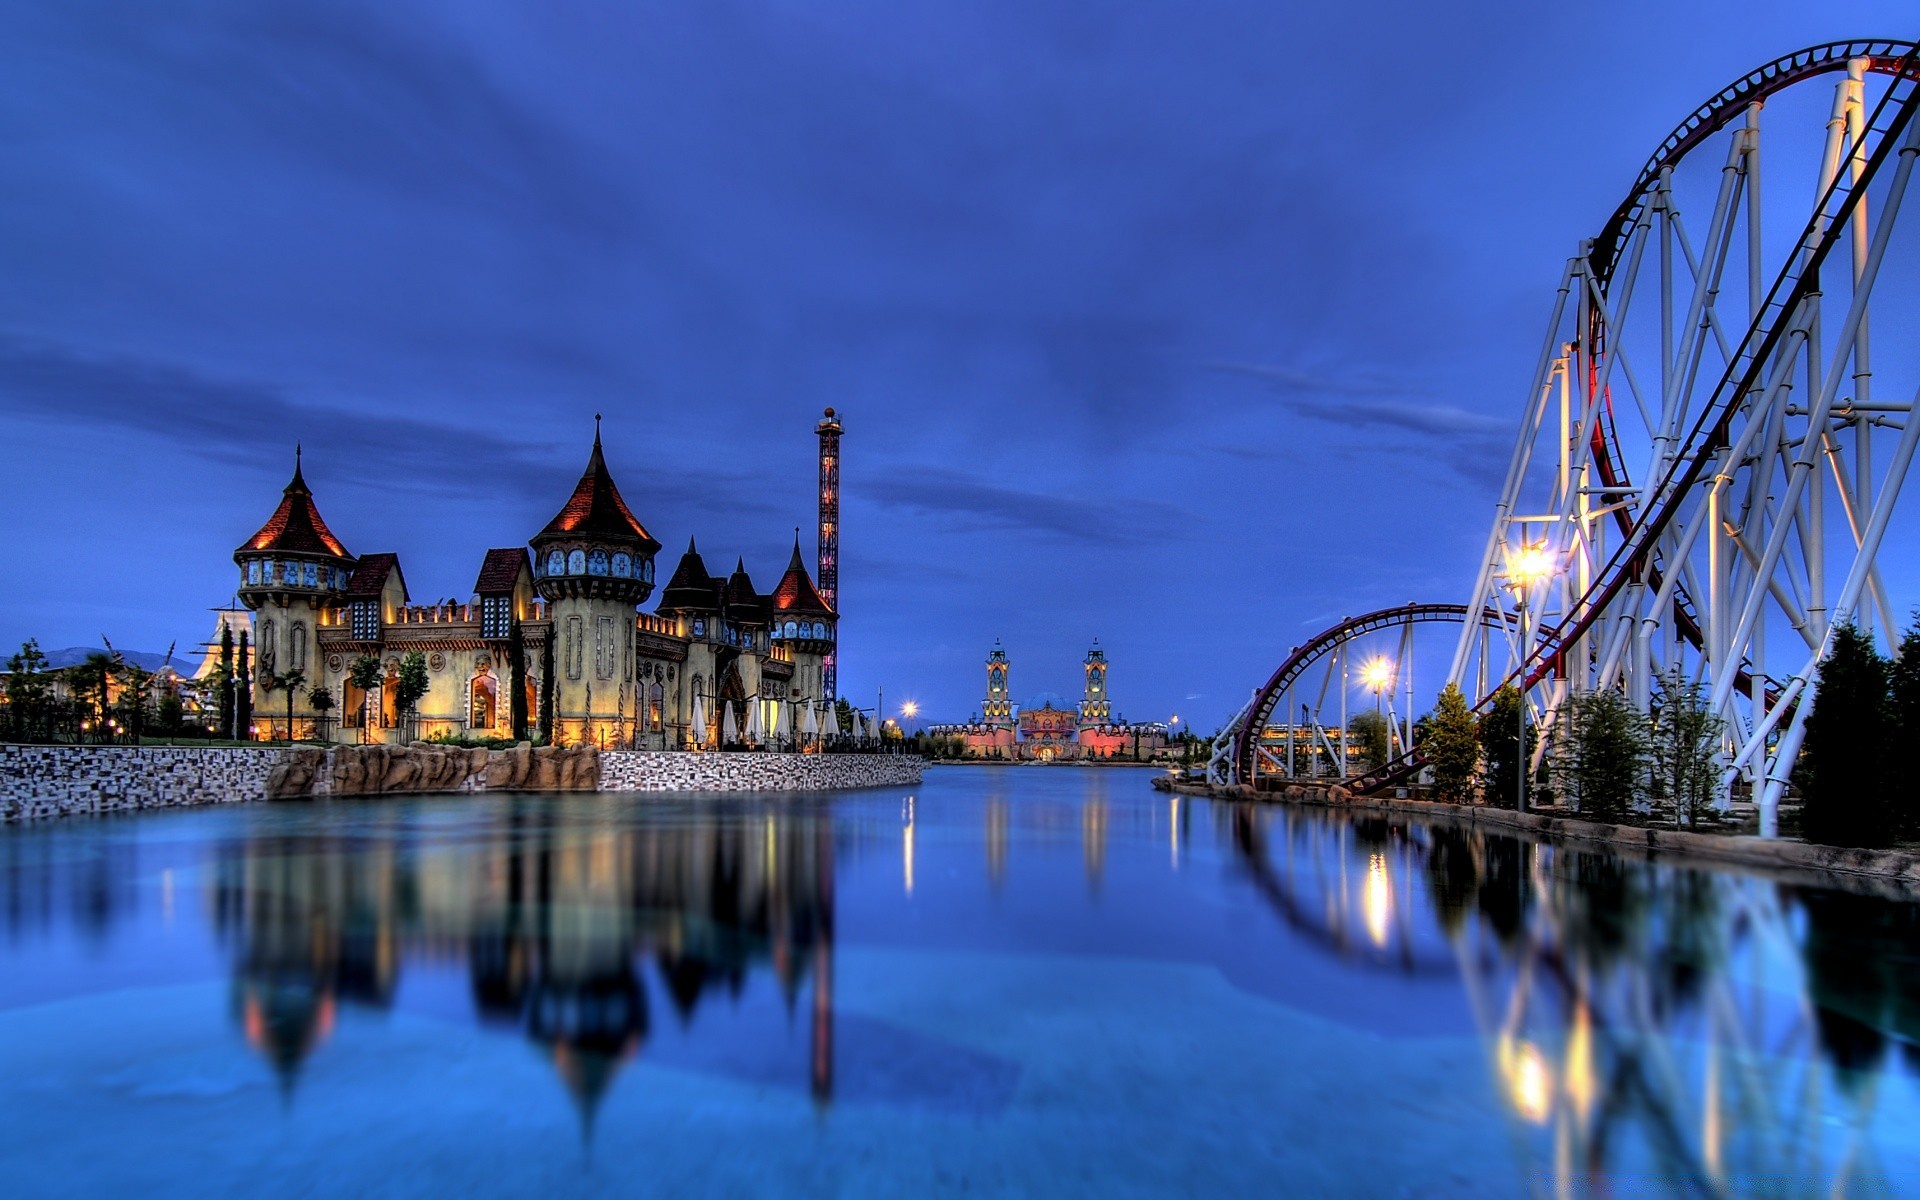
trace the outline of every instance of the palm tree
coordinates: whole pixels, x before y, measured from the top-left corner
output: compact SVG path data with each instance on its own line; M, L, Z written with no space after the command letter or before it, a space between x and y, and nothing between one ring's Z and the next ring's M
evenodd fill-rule
M268 673L267 678L268 691L279 689L285 690L287 715L286 740L291 743L294 739L293 712L297 691L305 681L304 670L295 669L284 673Z

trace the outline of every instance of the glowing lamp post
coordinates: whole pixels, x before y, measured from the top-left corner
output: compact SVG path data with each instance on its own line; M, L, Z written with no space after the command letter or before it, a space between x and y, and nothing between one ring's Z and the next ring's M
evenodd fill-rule
M1529 601L1533 590L1552 577L1556 568L1555 560L1542 543L1525 544L1508 558L1507 577L1517 596L1520 619L1520 669L1518 678L1516 792L1516 809L1526 811L1527 752L1525 743L1527 679L1532 646Z
M1393 683L1394 667L1393 661L1384 656L1376 656L1365 663L1362 668L1362 679L1365 686L1374 693L1376 704L1376 717L1383 721L1382 702L1383 693L1391 688ZM1392 758L1392 739L1390 731L1385 757ZM1385 762L1374 764L1376 768L1384 766Z

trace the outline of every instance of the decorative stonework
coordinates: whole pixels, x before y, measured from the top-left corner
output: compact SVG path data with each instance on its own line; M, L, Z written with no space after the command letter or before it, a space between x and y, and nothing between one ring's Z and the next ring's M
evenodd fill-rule
M611 751L601 753L601 792L652 791L816 791L919 784L927 763L919 757L887 754L844 754L704 753Z
M267 748L105 747L0 745L0 823L76 814L280 799L494 791L709 792L821 791L918 784L927 763L918 757L897 755L640 752L598 752L588 747L488 751L416 743L408 747Z
M266 794L268 776L287 757L284 750L269 748L80 747L0 745L0 820L5 822L77 814L238 802L259 799Z

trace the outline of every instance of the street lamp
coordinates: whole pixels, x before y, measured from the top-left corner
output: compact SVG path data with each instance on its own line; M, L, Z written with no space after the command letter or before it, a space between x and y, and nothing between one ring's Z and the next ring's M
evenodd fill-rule
M916 701L908 700L902 703L901 714L909 723L918 716L920 709Z
M1509 554L1506 573L1517 598L1520 618L1520 666L1518 680L1516 767L1516 809L1526 811L1526 793L1527 755L1525 743L1527 678L1532 646L1529 605L1531 591L1554 575L1556 563L1543 542L1523 543L1519 549Z
M1390 690L1393 681L1394 665L1392 660L1383 655L1377 655L1363 665L1361 674L1364 685L1373 692L1376 700L1376 717L1379 722L1384 723L1382 708L1383 691ZM1389 730L1386 758L1392 758L1392 738ZM1383 762L1375 764L1376 768L1384 766Z

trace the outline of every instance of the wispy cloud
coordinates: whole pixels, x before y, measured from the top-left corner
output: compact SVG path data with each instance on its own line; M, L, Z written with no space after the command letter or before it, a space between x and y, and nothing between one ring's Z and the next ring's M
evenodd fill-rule
M1057 539L1099 543L1133 542L1171 537L1181 522L1193 519L1184 509L1158 501L1094 501L1055 492L1028 491L999 486L949 468L919 468L911 470L890 470L864 478L857 490L881 506L951 518L960 527L1013 530Z

